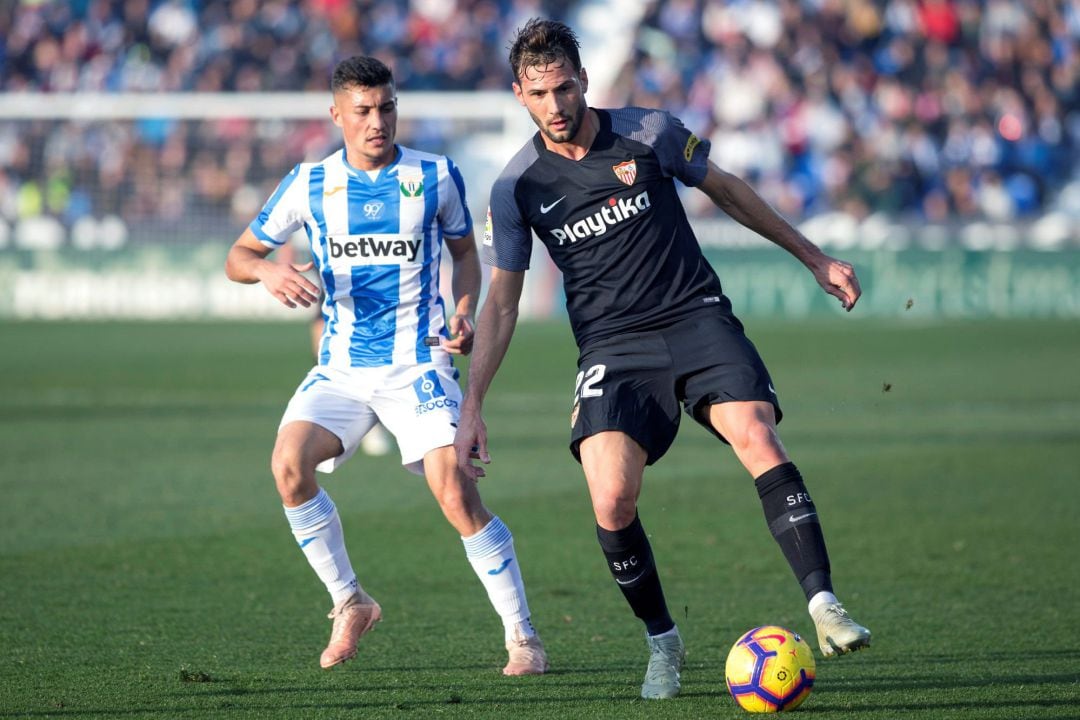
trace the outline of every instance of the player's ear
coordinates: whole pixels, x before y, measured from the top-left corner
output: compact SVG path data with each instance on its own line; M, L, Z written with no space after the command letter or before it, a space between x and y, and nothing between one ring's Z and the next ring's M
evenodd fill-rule
M582 92L583 94L587 92L588 86L588 75L585 68L583 67L579 70L579 75Z
M521 105L524 107L525 103L521 86L518 82L512 82L512 88L515 96Z
M340 93L334 93L334 103L330 107L330 120L333 120L335 125L339 127L345 127L345 125L341 119L341 108L339 108L337 103L338 99L341 95Z

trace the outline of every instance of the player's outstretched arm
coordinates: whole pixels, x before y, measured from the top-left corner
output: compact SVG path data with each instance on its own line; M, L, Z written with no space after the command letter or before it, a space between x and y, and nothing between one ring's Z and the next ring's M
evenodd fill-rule
M459 467L470 478L477 479L486 475L483 467L473 464L472 460L477 459L483 464L491 463L487 447L487 434L481 411L484 397L506 353L516 326L518 308L524 280L524 272L508 271L493 267L486 300L479 315L466 392L463 401L454 445Z
M302 274L314 267L312 262L301 265L273 262L267 259L272 249L267 247L257 239L251 229L247 228L230 249L226 259L225 271L228 278L236 282L250 284L261 282L270 294L288 307L294 308L300 305L308 307L319 302L319 289Z
M452 282L452 289L455 305L455 311L448 321L448 328L452 338L449 340L443 339L441 345L448 352L454 354L469 354L472 350L474 338L474 318L481 285L481 269L474 234L471 232L461 239L446 239L446 245L453 261Z
M710 161L706 177L699 187L717 206L738 222L783 248L800 260L813 274L819 285L828 293L839 299L844 309L850 312L862 293L853 267L848 263L828 256L779 214L746 183L736 176L722 170Z

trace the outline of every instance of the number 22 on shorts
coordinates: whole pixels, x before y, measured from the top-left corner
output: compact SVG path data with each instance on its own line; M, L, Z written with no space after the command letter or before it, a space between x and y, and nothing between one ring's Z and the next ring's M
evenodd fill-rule
M605 364L598 364L592 366L585 370L578 373L576 379L574 401L575 406L582 398L599 397L603 395L603 389L598 386L605 376L606 368Z

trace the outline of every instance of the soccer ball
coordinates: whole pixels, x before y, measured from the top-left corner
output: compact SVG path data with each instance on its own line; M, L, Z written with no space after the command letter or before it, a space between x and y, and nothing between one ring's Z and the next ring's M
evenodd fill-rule
M815 677L815 661L810 647L800 635L778 626L763 626L748 631L734 644L727 657L725 673L728 689L737 704L749 713L768 713L786 711L798 707L811 693Z

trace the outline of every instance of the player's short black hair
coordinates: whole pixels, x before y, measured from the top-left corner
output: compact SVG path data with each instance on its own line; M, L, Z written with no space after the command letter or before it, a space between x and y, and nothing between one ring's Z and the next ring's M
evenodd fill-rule
M347 88L358 87L365 87L370 88L394 84L392 72L384 63L374 57L366 56L353 56L341 61L335 68L331 82L331 92L336 93Z
M581 71L581 64L579 52L580 42L572 29L562 22L534 17L518 30L510 46L509 61L515 80L519 80L525 68L568 60L575 71Z

